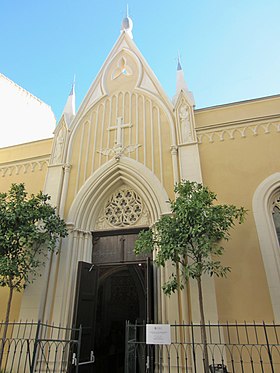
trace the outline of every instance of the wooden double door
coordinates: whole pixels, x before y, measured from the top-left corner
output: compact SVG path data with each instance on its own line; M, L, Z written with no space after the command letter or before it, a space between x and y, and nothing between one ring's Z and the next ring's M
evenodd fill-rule
M82 325L83 329L82 340L80 352L80 364L79 372L86 373L92 372L97 373L123 373L125 357L125 329L126 321L135 322L142 322L152 318L152 272L149 258L142 256L137 258L134 253L134 246L139 230L127 230L115 232L103 232L93 233L93 242L92 263L79 262L77 281L74 320L75 327Z

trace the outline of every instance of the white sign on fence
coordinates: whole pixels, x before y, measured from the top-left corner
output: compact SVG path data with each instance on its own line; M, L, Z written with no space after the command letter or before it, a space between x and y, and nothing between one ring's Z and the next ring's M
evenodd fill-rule
M169 345L171 344L171 340L170 325L168 324L146 324L146 344L152 344Z

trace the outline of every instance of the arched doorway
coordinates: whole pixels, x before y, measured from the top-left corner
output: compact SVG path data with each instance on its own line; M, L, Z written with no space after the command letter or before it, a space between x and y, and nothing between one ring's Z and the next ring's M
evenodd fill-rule
M94 342L96 363L95 368L97 372L111 373L114 366L114 373L124 373L125 337L125 326L127 319L131 322L139 321L143 322L145 319L145 267L137 265L126 265L113 268L104 269L104 279L101 278L100 284L98 288L98 295L96 319L96 329Z
M111 373L114 366L114 373L123 373L125 357L125 325L127 320L133 322L138 321L142 322L151 318L152 290L151 272L149 265L149 258L144 256L136 257L134 253L134 244L140 229L129 229L106 232L93 232L93 239L92 263L79 262L77 282L74 321L75 326L83 325L83 331L81 353L81 361L85 363L78 371L85 373ZM86 363L93 359L94 354L94 363Z

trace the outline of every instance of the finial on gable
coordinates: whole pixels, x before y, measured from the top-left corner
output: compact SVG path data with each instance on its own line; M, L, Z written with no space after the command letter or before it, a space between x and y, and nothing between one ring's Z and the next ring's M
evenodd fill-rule
M177 71L182 70L181 62L180 57L179 51L178 50L178 54L177 61L178 59L177 66Z
M127 17L123 18L121 28L121 32L125 31L130 37L132 40L133 38L132 30L133 28L133 22L131 18L129 17L128 6L127 4L127 7L126 16Z
M174 98L173 97L173 102L176 102L181 92L183 91L188 99L189 102L191 106L194 106L195 104L192 92L189 91L187 84L184 77L184 72L182 66L179 52L178 51L177 63L176 82L176 92Z

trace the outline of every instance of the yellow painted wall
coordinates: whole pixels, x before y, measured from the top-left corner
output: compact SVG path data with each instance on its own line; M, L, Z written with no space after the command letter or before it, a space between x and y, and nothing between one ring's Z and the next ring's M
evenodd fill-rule
M227 279L219 279L215 281L218 300L218 308L220 321L249 320L266 321L273 321L273 315L265 273L252 211L252 203L253 195L260 183L271 174L279 171L280 148L279 143L279 133L275 124L265 127L268 122L275 121L277 115L279 120L280 97L266 100L210 110L198 111L197 116L197 125L201 130L200 135L203 133L199 147L202 167L203 182L212 190L217 193L219 203L233 204L244 207L249 210L245 224L236 227L232 234L232 240L225 245L227 249L223 259L223 264L231 266L232 270ZM227 127L227 123L241 117L248 118L247 122L242 125L248 128L243 132L244 136L239 132L229 133L234 127ZM262 119L269 113L273 114L266 120ZM219 131L211 137L214 131ZM256 119L249 121L249 117Z
M28 193L37 193L44 188L45 179L47 170L47 166L52 144L52 139L47 140L38 141L0 149L0 192L4 192L8 191L12 183L24 183ZM21 302L21 293L17 292L14 292L10 320L17 320ZM0 321L4 318L8 296L8 289L0 288Z
M200 129L204 127L213 127L214 125L221 124L227 125L228 124L240 121L244 121L249 123L256 118L260 119L264 119L269 118L270 121L275 117L279 119L280 95L276 95L276 96L260 98L261 99L250 100L242 102L232 103L224 105L201 109L195 110L195 116L196 128Z
M44 140L0 149L0 191L2 192L7 191L12 183L18 183L22 182L25 184L26 188L29 193L36 193L44 188L45 179L47 170L48 162L50 155L52 143L52 139Z
M32 158L36 158L42 156L49 156L51 151L52 143L53 139L46 139L44 140L31 142L17 145L3 148L0 148L0 165L6 162L11 162L19 160L21 161L25 159Z

